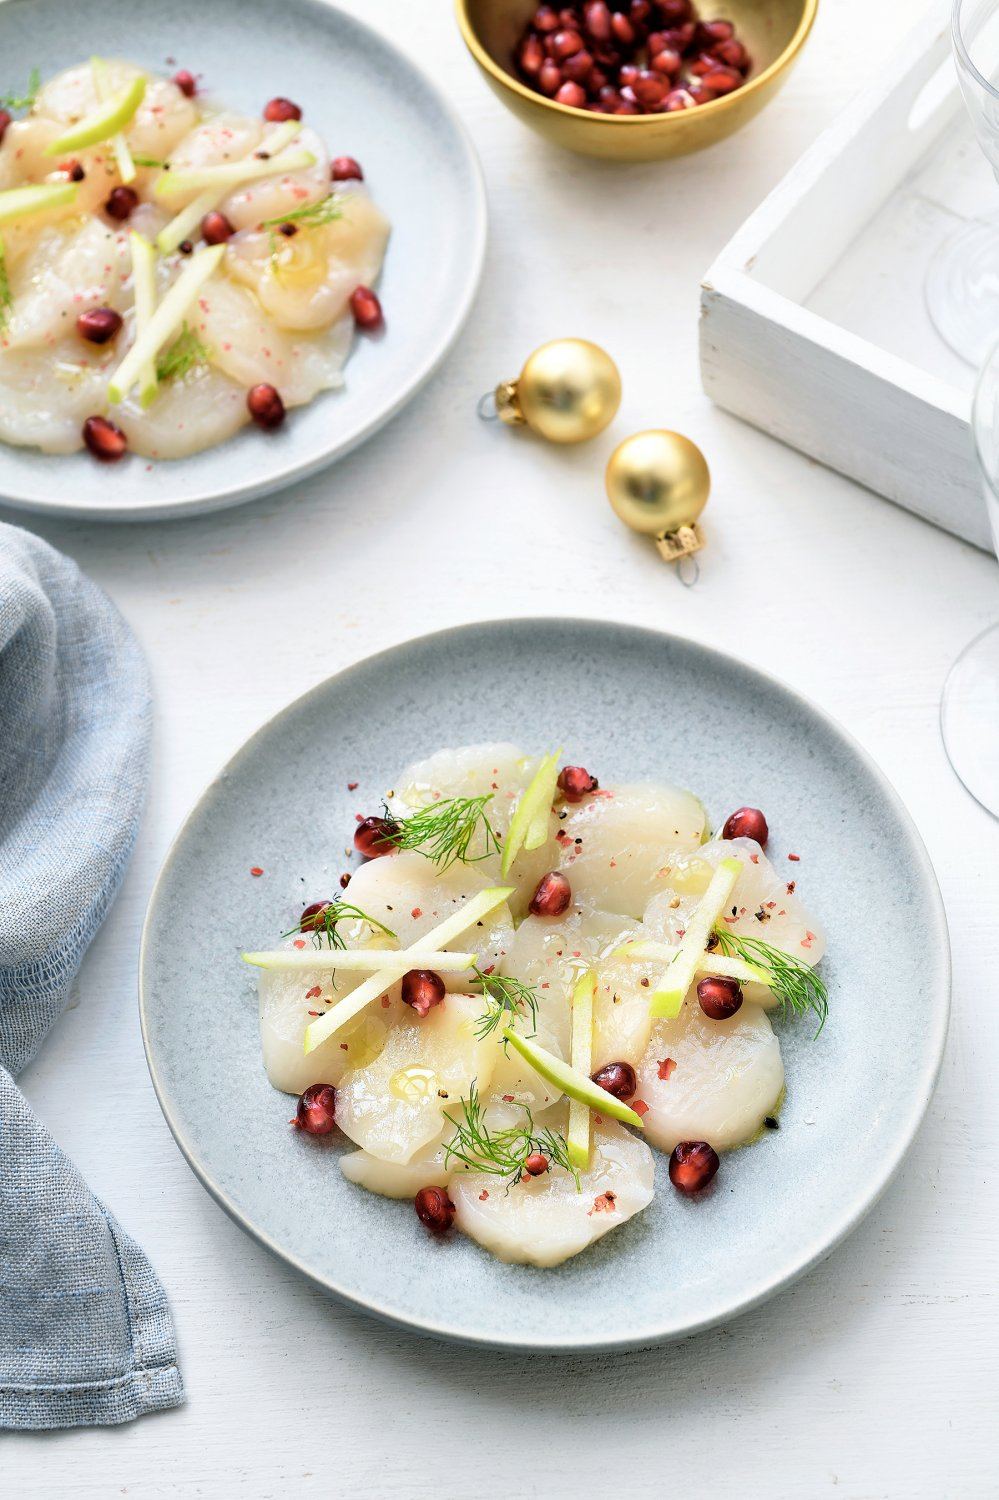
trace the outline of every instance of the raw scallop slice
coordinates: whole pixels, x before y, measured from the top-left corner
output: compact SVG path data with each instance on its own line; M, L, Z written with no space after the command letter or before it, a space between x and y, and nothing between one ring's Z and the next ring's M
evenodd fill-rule
M791 888L795 880L779 874L755 841L744 838L734 840L712 840L694 853L676 861L668 877L671 889L680 897L682 907L670 909L668 900L657 899L648 909L645 920L651 934L664 941L675 941L687 915L694 909L722 858L737 857L743 865L724 918L725 925L731 933L761 940L814 967L825 953L825 934Z
M444 1166L445 1149L439 1138L418 1151L410 1161L405 1163L385 1161L363 1150L358 1150L340 1158L340 1169L346 1179L372 1192L394 1199L413 1198L421 1188L429 1186L445 1187L460 1164L453 1159L448 1167Z
M372 285L380 270L389 233L388 221L364 191L350 194L349 217L318 227L301 227L296 235L287 239L273 229L248 229L228 241L225 266L229 276L254 291L265 311L280 327L294 331L313 331L330 326L347 312L350 296L358 285Z
M44 346L65 339L76 339L79 352L83 356L97 346L89 346L75 334L76 318L84 310L104 306L124 310L127 304L126 287L131 281L131 261L126 233L109 230L99 219L91 218L80 224L77 218L65 226L52 226L39 232L31 247L18 255L9 269L13 305L3 337L4 347L10 349Z
M264 122L231 111L223 111L204 120L184 135L171 153L170 170L174 172L230 164L248 158L262 142ZM200 189L193 189L185 193L172 193L163 200L175 213L199 195Z
M82 425L88 415L106 410L106 391L110 359L84 355L76 341L53 347L5 352L0 362L0 440L15 446L35 446L49 454L70 454L82 447Z
M638 924L611 913L570 908L563 916L556 918L529 916L519 925L501 971L535 988L540 1016L549 1032L557 1038L561 1056L568 1056L570 1020L569 1003L575 982L586 969L606 958L620 944L641 934Z
M593 1020L592 1067L594 1071L611 1062L622 1061L637 1067L646 1051L653 1025L650 1005L656 982L663 972L663 965L629 960L608 960L597 965Z
M540 1176L516 1183L508 1191L500 1178L482 1173L463 1173L452 1178L448 1191L456 1210L456 1223L464 1232L503 1261L547 1267L561 1263L647 1207L653 1198L654 1160L647 1144L613 1121L605 1121L593 1128L593 1147L589 1169L580 1174L579 1189L571 1173L557 1166ZM565 1110L555 1111L556 1128L564 1128ZM547 1117L538 1122L542 1126L555 1123Z
M259 970L258 987L262 1049L269 1081L276 1088L296 1095L315 1083L339 1084L347 1069L362 1067L374 1060L383 1048L390 1026L400 1019L403 1010L398 984L389 991L389 1006L372 1005L307 1055L304 1050L305 1030L317 1013L344 997L367 977L362 974L331 974L328 966L321 969L291 972L268 969Z
M481 997L451 993L422 1020L412 1012L391 1029L381 1054L371 1063L344 1075L337 1093L337 1124L352 1140L370 1154L391 1162L408 1162L425 1146L439 1138L445 1126L444 1112L457 1110L473 1083L487 1089L495 1062L496 1048L493 1039L479 1040L474 1026L482 1011Z
M346 899L395 933L400 947L410 947L492 883L473 865L454 864L439 872L428 858L415 851L403 851L366 862L352 875ZM447 951L478 953L482 969L501 963L513 938L513 921L508 907L505 903L446 946ZM459 991L468 983L465 974L442 975L446 984Z
M696 1001L689 997L677 1019L657 1022L638 1070L638 1095L649 1107L642 1120L649 1143L668 1154L682 1140L705 1140L719 1151L733 1148L752 1140L762 1127L764 1118L777 1107L784 1085L784 1073L779 1044L764 1010L748 1002L728 1021L709 1020Z
M291 335L282 331L263 313L251 291L216 276L207 287L191 320L199 336L209 349L212 364L244 388L263 382L273 384L279 391L286 407L307 403L321 390L340 387L344 383L341 372L349 350L354 325L344 319L329 330L315 335Z
M617 787L590 797L571 809L560 825L560 868L570 881L576 903L641 918L651 897L668 883L668 867L677 854L699 848L705 825L704 810L698 799L685 790L650 784Z
M110 417L124 431L134 453L157 459L178 459L225 441L249 421L245 390L220 372L199 364L185 374L161 384L156 400L144 411L134 397L110 410Z
M520 798L539 767L541 756L527 756L514 744L501 742L479 744L443 749L431 757L408 766L398 778L389 805L394 815L403 817L419 809L447 799L489 797L486 813L499 842L504 841ZM507 878L501 875L501 854L493 853L482 859L487 844L480 828L469 851L480 860L479 868L498 882L515 884L518 893L510 900L515 916L523 915L540 878L557 864L557 848L553 841L558 824L554 814L550 821L550 838L537 849L519 854Z
M124 134L133 152L157 160L163 160L180 140L191 131L197 119L197 108L172 81L147 75L146 93ZM60 122L63 127L77 122L97 109L99 103L90 64L85 63L63 71L47 82L37 96L32 115ZM109 90L115 93L144 71L139 66L119 60L106 60Z
M220 209L237 230L253 229L328 197L331 192L329 160L325 144L315 131L304 126L286 150L304 148L315 157L314 165L297 171L254 180L225 197L220 204ZM267 149L266 135L261 142L261 149Z

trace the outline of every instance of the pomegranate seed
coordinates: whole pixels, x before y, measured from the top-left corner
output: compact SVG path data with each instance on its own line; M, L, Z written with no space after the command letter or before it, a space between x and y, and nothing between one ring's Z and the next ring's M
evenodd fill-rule
M566 6L559 9L559 26L562 28L575 29L578 24L579 19L576 8L572 6Z
M602 42L606 42L610 40L613 34L611 11L605 0L591 0L583 8L585 27L591 37L595 40Z
M562 873L553 871L544 875L538 884L529 904L529 910L532 914L549 917L559 916L568 908L572 900L572 893L570 883Z
M127 439L122 430L103 416L91 416L84 421L82 434L85 445L95 457L104 462L114 462L120 460L127 450Z
M189 70L180 70L173 77L172 81L185 97L193 98L197 91L197 84L194 76Z
M722 68L717 68L703 75L701 82L703 88L709 89L717 96L722 96L740 88L744 82L742 76L736 69Z
M542 92L550 96L555 94L563 81L561 71L556 63L550 59L546 59L541 68L538 79L539 86Z
M328 899L309 904L303 910L299 922L299 929L303 932L320 930L323 926L323 915L332 904Z
M665 75L671 81L676 78L682 66L682 59L679 53L670 48L664 48L651 59L650 66L656 73Z
M687 52L692 46L697 30L695 23L690 22L678 26L667 28L663 33L668 45L683 54Z
M688 1141L677 1144L670 1157L668 1170L671 1182L684 1194L693 1194L705 1188L715 1176L719 1166L718 1153L705 1141Z
M225 242L236 232L234 227L227 217L219 211L215 210L210 212L204 216L201 222L201 234L207 244L214 245Z
M583 797L599 789L599 781L584 768L579 766L566 766L560 772L556 784L567 802L574 804L579 803Z
M633 1097L637 1090L637 1077L634 1067L626 1062L612 1062L605 1065L592 1074L592 1081L612 1096L623 1102Z
M633 99L626 98L622 95L620 102L614 109L614 114L619 116L634 115L638 115L642 113L641 109Z
M534 1177L542 1175L549 1170L549 1158L540 1152L533 1152L524 1160L524 1168L527 1173Z
M650 18L652 7L649 0L631 0L629 11L630 18L634 24L639 25L643 24Z
M696 105L703 105L714 101L717 96L711 89L705 86L703 80L692 79L689 86L688 92Z
M527 35L521 45L519 56L519 63L522 71L530 77L537 77L545 60L545 53L541 42L537 35Z
M709 54L702 54L689 64L689 70L692 76L701 78L708 73L717 70L719 65L717 59Z
M247 392L246 404L253 421L259 426L268 430L276 428L282 424L286 415L284 403L279 393L274 386L267 383L258 383Z
M728 977L713 976L701 979L697 985L697 995L702 1011L711 1019L720 1021L728 1019L739 1010L743 1002L742 990L735 979Z
M731 21L720 19L697 23L696 36L698 45L710 45L720 42L731 40L735 35L735 26Z
M749 67L750 59L745 47L736 39L732 38L718 43L712 49L712 54L729 67L744 71Z
M636 97L640 103L650 106L661 104L669 91L669 82L657 72L647 69L639 71L632 85Z
M619 70L618 76L620 85L631 88L640 71L637 66L633 64L625 64Z
M557 13L551 5L541 5L537 10L533 19L533 25L536 30L542 32L552 32L558 29L559 22Z
M341 156L334 159L331 164L331 180L338 181L356 180L361 181L365 179L361 166L354 158L347 156Z
M263 118L270 122L284 122L292 120L296 121L302 119L302 109L292 101L286 98L278 96L270 100L265 106L263 112Z
M0 143L2 143L5 134L8 127L12 122L12 116L8 111L0 109Z
M98 308L83 312L78 316L76 326L80 337L94 344L103 345L115 337L121 329L123 320L118 312L109 308Z
M73 159L59 164L58 170L66 174L71 181L77 183L83 181L86 176L85 170L78 160Z
M560 30L553 34L549 40L548 45L549 56L553 57L556 61L561 61L579 52L583 47L583 40L579 33L573 30Z
M104 205L104 211L112 218L119 221L127 220L138 206L139 200L137 192L129 186L117 186L111 192Z
M376 294L369 287L359 286L353 291L349 300L356 327L365 331L374 331L383 327L384 317L380 302Z
M562 65L563 74L566 79L576 83L585 83L590 76L593 68L593 57L584 49L565 59Z
M444 981L436 972L428 970L412 970L403 975L401 993L403 1001L414 1009L419 1016L425 1017L432 1007L443 1002L446 992Z
M668 94L664 103L664 112L674 112L696 107L697 101L687 89L680 88L672 91Z
M336 1091L333 1086L326 1084L316 1084L306 1088L299 1098L296 1116L294 1123L297 1128L310 1135L324 1136L330 1134L336 1126L335 1113Z
M399 827L394 821L384 817L371 816L362 820L357 826L353 840L355 849L366 858L371 859L387 855L393 852L395 846L394 839Z
M723 827L722 836L725 840L745 837L755 840L763 849L767 844L769 831L766 818L761 810L753 807L746 806L738 809L730 815Z
M580 84L573 82L566 82L560 87L555 96L556 102L571 107L582 108L587 99L586 93Z
M677 26L691 21L693 16L693 6L690 0L658 0L658 8L665 21L671 26Z
M612 15L611 22L613 34L620 43L627 46L634 44L636 37L635 29L629 19L623 15L617 12Z
M608 85L609 79L607 73L602 69L594 65L591 69L586 85L591 94L598 94L602 89Z
M435 1187L424 1187L418 1191L414 1199L414 1206L421 1223L433 1233L441 1234L450 1229L454 1219L455 1209L445 1188Z
M346 890L350 883L351 877L350 872L343 872L339 878L339 882L341 889Z
M185 256L189 256L193 254L194 246L192 240L186 239L180 242L178 246L178 252Z

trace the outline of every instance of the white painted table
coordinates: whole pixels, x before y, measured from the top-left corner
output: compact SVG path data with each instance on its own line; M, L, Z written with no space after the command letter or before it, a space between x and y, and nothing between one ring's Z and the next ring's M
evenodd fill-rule
M122 895L79 978L79 999L24 1080L30 1098L93 1184L153 1257L173 1300L189 1397L186 1407L115 1430L0 1437L0 1490L5 1496L278 1497L290 1496L487 1497L684 1494L728 1498L956 1500L997 1494L994 1428L999 1326L995 1271L999 1210L995 943L999 938L999 828L966 795L947 767L936 727L946 668L971 636L999 615L996 563L713 410L700 391L696 358L697 280L734 228L886 54L912 18L907 0L827 2L799 69L774 106L729 145L679 163L620 171L555 154L503 113L464 56L446 0L382 0L377 22L434 68L466 114L488 176L493 230L484 288L470 325L446 368L405 414L347 463L290 493L203 521L114 529L56 522L37 527L111 591L140 635L153 665L158 705L155 783L139 846ZM732 1325L679 1345L614 1359L504 1356L433 1345L328 1303L241 1234L194 1180L164 1125L144 1066L135 1001L136 946L147 895L170 838L205 782L256 726L314 682L365 655L430 628L487 617L539 612L611 617L685 633L773 670L838 716L878 759L912 810L936 864L950 916L955 960L955 1010L944 1074L929 1119L893 1187L851 1240L796 1288ZM648 547L620 527L602 498L602 463L618 437L656 423L684 429L705 447L716 477L701 582L688 592ZM614 429L589 447L562 453L478 424L474 400L545 337L585 334L611 348L624 373L625 401Z

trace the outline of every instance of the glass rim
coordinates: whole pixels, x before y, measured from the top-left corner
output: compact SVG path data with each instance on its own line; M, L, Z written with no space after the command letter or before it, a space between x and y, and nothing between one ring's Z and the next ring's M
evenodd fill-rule
M951 21L952 42L955 52L963 65L983 89L992 97L999 100L999 88L985 78L971 58L961 27L962 9L967 0L954 0Z

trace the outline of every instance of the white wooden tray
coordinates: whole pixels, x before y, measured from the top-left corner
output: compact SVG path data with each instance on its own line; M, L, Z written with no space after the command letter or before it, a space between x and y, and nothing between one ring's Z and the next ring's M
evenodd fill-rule
M704 389L718 404L860 483L986 550L993 547L970 434L970 406L975 373L944 345L925 310L924 286L928 265L942 242L965 222L999 216L999 188L975 140L963 105L950 52L949 5L940 0L896 57L886 60L879 79L818 140L728 244L702 283L701 364Z

